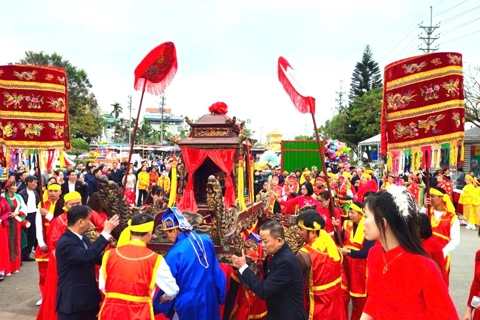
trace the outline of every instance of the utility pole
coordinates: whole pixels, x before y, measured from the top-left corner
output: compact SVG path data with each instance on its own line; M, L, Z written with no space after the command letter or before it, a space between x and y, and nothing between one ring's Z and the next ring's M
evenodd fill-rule
M431 5L430 8L430 25L428 26L419 25L419 28L423 29L426 34L426 37L422 34L419 35L419 39L424 40L422 41L426 44L426 48L419 47L419 50L421 50L425 53L430 53L438 50L438 45L436 48L432 48L431 46L435 40L439 39L439 34L435 35L437 36L432 36L433 32L441 25L438 24L434 26L432 24L432 12L433 10Z
M160 130L160 135L161 133L160 140L162 146L163 144L163 125L164 111L164 107L166 104L165 102L166 98L164 94L163 93L160 97L160 103L159 110L161 113Z
M336 96L335 100L336 104L336 109L339 113L343 113L345 109L344 108L344 97L346 94L345 90L344 92L343 89L343 80L340 80L340 87L339 91L335 92L335 96ZM333 114L334 116L335 114L335 109L334 107Z
M131 138L132 130L131 126L132 122L131 120L132 118L131 114L132 114L133 107L132 106L132 97L130 94L128 97L128 101L129 117L128 122L129 120L129 144L131 144L132 143Z

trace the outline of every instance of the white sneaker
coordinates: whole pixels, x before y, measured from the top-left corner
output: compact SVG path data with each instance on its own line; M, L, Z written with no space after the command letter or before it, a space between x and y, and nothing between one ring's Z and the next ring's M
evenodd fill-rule
M11 276L11 273L8 273L4 276L9 277Z
M476 228L476 226L475 225L471 225L471 230L475 230Z
M468 223L465 227L465 229L470 230L471 229L471 225L469 224Z
M36 306L40 306L42 304L42 300L44 299L41 299L36 302Z

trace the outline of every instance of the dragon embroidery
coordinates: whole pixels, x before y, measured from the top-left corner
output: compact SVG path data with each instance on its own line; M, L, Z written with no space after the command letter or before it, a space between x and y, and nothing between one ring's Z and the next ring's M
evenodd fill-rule
M416 100L412 99L417 96L413 94L413 90L409 91L405 94L396 93L395 95L389 94L387 96L388 109L392 109L395 110L403 108L408 105L408 103Z
M442 63L441 59L439 58L435 58L431 60L431 64L432 63L436 66L441 65Z
M29 137L31 140L33 137L34 136L40 136L41 132L44 128L43 124L41 123L36 124L34 123L27 124L23 123L19 123L20 129L24 130L24 133L25 137Z
M405 71L406 74L413 74L413 73L421 71L427 64L426 62L423 62L419 64L415 63L409 65L405 64L402 67Z
M397 122L393 131L394 135L396 139L402 138L404 139L409 138L413 138L417 136L418 136L418 129L416 128L416 124L413 122L406 126L404 126L399 122Z
M426 119L427 120L418 120L418 127L422 129L425 129L425 133L428 133L428 131L432 130L433 133L438 133L442 131L436 129L437 123L437 122L443 119L444 117L443 113L436 116L431 116Z
M27 80L25 81L35 80L35 76L37 73L38 72L34 70L34 71L29 72L25 71L20 73L16 71L13 72L13 75L17 77L20 80Z
M45 76L45 80L50 81L55 77L51 74L48 74Z
M48 102L49 106L50 107L57 111L64 112L66 109L65 102L63 98L53 99L55 98L50 98Z

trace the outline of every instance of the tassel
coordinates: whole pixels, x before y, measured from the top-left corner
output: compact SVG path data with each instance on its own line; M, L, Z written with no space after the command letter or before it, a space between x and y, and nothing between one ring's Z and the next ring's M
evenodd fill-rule
M393 156L392 152L388 152L387 157L388 157L387 162L387 168L388 172L392 172L393 166L393 159L392 161Z
M175 203L176 196L177 192L177 162L176 158L172 161L171 168L172 176L170 190L170 194L168 203L168 207L172 207Z
M243 210L247 210L244 197L244 162L243 156L239 156L237 175L238 179L237 192L238 203L242 211Z

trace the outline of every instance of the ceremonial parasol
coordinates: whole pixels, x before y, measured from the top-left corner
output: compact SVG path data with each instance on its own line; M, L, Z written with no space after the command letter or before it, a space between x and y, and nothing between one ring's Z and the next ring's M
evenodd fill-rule
M130 164L139 121L142 104L145 91L153 95L161 95L171 82L177 71L178 66L175 46L173 42L165 42L149 52L136 68L134 72L135 76L134 86L135 90L142 90L137 116L130 146L130 150L128 160L128 164ZM125 175L123 186L123 194L125 194L126 179L127 175Z

